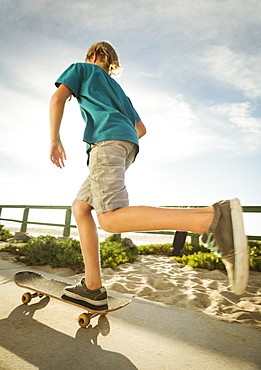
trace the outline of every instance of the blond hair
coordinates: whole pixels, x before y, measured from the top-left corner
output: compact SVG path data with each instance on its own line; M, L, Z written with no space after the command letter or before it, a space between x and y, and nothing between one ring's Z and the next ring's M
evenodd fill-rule
M103 68L108 71L109 75L112 76L118 76L121 74L122 68L119 62L119 58L116 51L112 45L108 42L102 41L104 42L98 42L92 45L88 50L85 58L85 62L89 60L90 60L94 53L95 52L97 53L100 59L99 62L102 68Z

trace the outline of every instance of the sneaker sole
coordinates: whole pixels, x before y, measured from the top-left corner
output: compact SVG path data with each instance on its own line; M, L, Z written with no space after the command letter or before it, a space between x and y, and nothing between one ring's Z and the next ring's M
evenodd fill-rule
M244 230L244 226L242 212L242 208L238 199L236 198L231 200L230 199L230 204L232 223L234 244L235 256L234 279L234 286L232 287L235 294L239 295L244 293L248 282L249 272L249 262L248 245Z
M63 293L68 297L73 299L89 303L90 304L96 306L103 306L107 304L108 302L108 300L99 301L95 301L88 298L86 298L71 292L69 292L64 289Z

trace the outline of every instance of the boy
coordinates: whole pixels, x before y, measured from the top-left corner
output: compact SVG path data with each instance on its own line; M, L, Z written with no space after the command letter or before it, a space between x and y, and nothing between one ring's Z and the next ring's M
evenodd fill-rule
M88 302L98 306L106 304L107 300L107 290L102 286L99 255L99 244L97 230L91 211L95 209L100 226L103 230L114 233L156 230L183 230L203 234L202 240L206 243L207 247L221 254L226 267L231 288L237 294L242 294L245 290L248 278L248 248L244 231L241 206L237 199L219 202L210 207L187 209L165 209L145 206L129 207L128 196L124 180L125 172L129 166L135 159L138 152L140 138L146 133L146 129L138 114L120 86L111 76L117 74L121 69L118 56L112 45L107 42L99 42L90 47L86 56L85 63L77 63L70 66L56 81L57 90L52 97L50 107L51 137L51 148L50 157L52 162L59 168L64 167L65 152L60 137L59 132L66 100L72 95L77 98L86 125L83 139L87 144L89 175L80 189L72 206L78 229L85 266L85 278L79 283L74 286L67 287L64 292L67 296Z

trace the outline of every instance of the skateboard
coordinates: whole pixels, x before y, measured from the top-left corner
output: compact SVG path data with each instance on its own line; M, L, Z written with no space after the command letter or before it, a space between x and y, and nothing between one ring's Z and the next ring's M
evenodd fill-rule
M84 328L88 326L92 318L99 315L104 317L107 313L115 311L124 307L129 304L132 300L128 298L116 298L108 295L108 304L101 306L95 306L86 302L68 297L63 294L64 288L70 284L53 279L49 279L40 274L30 271L22 271L14 274L14 282L20 287L28 289L34 292L34 293L27 292L22 295L22 301L24 304L28 304L32 298L37 297L41 298L45 296L57 299L59 300L87 310L88 311L82 314L78 317L78 322L80 326Z

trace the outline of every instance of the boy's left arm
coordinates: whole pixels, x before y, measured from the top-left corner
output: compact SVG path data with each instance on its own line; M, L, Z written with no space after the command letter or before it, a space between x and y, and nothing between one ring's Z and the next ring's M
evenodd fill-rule
M50 117L51 139L51 143L50 158L53 164L60 168L64 167L64 160L66 160L66 156L60 137L60 128L62 120L64 109L65 104L67 99L72 95L72 91L65 85L61 84L53 95L51 99L50 106Z

